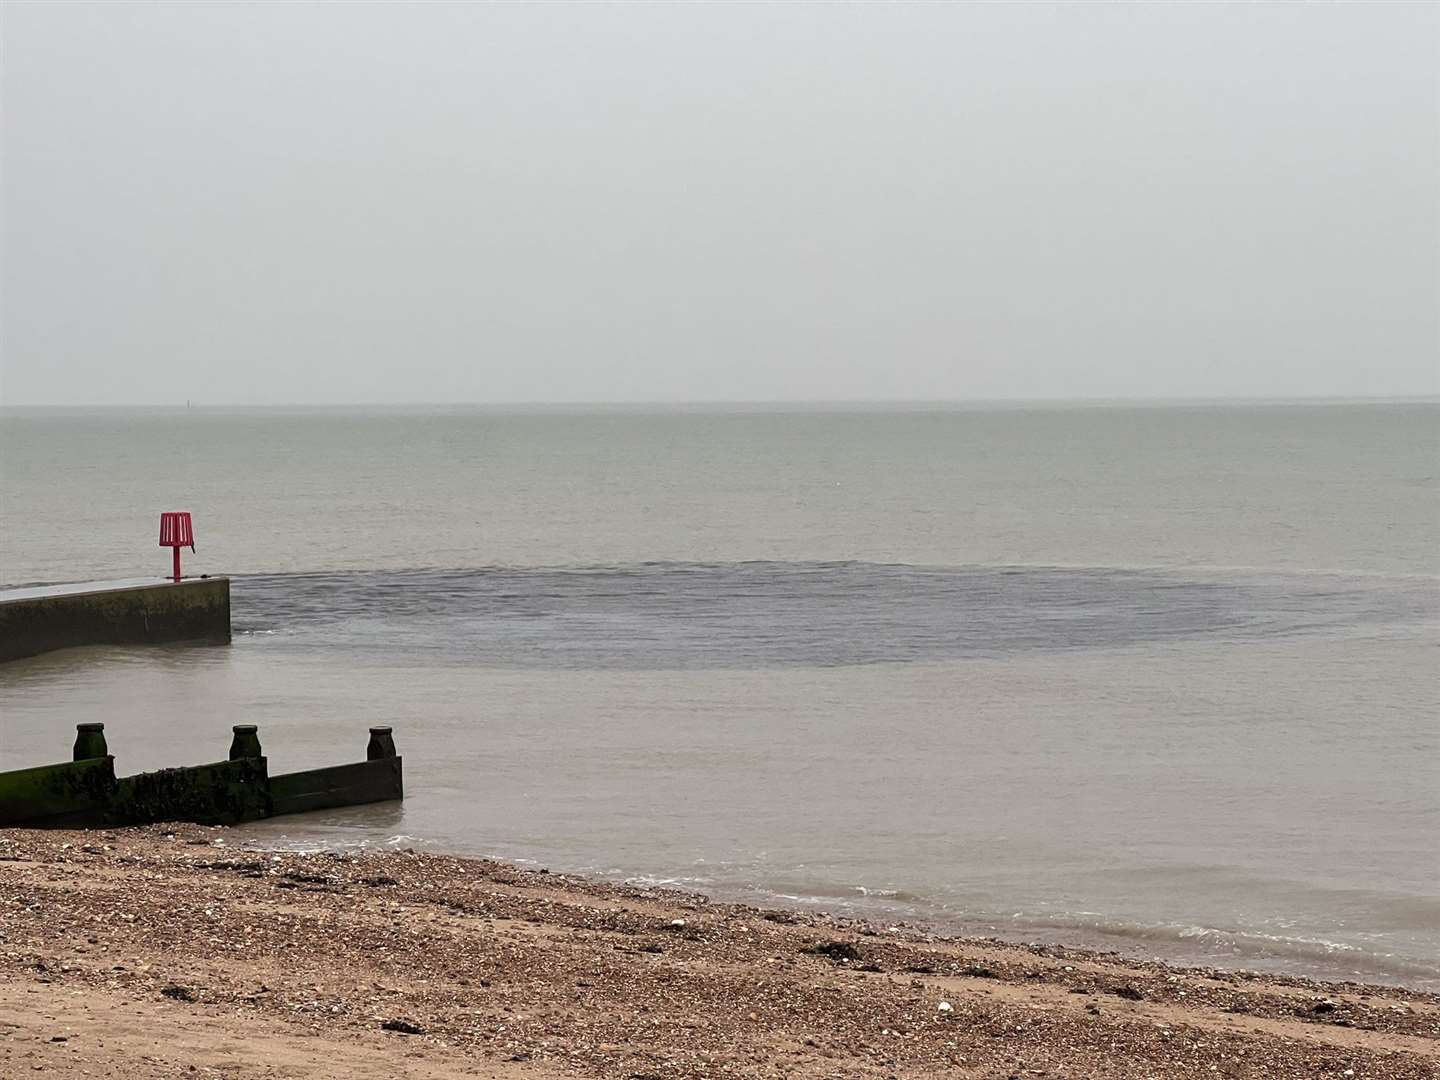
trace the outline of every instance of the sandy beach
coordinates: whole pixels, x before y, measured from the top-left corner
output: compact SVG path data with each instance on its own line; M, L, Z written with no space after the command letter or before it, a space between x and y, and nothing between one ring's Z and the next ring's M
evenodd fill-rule
M187 1075L238 1077L592 1077L638 1080L689 1077L1314 1077L1429 1078L1440 1070L1440 997L1398 989L1180 969L1063 949L935 938L912 928L866 925L800 913L715 904L692 894L609 885L486 861L407 852L292 854L245 849L228 829L161 827L111 831L8 831L0 841L0 1075L153 1078Z

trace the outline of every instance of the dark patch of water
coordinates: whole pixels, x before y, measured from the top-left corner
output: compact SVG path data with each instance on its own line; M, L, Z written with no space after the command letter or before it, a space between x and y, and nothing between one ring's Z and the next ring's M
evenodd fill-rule
M270 633L282 647L421 653L474 665L534 669L749 669L949 660L1039 651L1112 648L1201 637L1254 638L1327 632L1432 618L1440 613L1440 595L1433 581L1303 574L1179 575L1146 570L1048 567L930 567L852 562L650 563L620 566L343 572L254 576L235 579L233 590L237 633Z

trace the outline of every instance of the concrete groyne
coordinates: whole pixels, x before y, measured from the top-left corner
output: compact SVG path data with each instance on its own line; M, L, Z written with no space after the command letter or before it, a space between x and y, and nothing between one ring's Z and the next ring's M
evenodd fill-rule
M305 811L403 799L403 766L389 727L372 727L364 761L272 776L254 725L235 725L227 760L117 777L101 723L79 723L71 761L0 773L0 827L80 827L134 825L178 820L203 824L231 824Z
M127 580L0 590L0 663L60 649L85 645L158 643L186 641L229 642L231 635L229 578L205 577L177 581Z

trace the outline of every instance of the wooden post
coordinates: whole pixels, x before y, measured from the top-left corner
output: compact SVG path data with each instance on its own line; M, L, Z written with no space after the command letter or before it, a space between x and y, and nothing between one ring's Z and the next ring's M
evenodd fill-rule
M256 725L234 725L232 729L233 735L228 757L232 761L245 758L258 758L263 756Z
M367 760L376 760L386 758L393 758L397 756L391 726L376 726L370 728L370 736L367 748Z
M107 757L108 752L103 723L80 723L76 725L77 733L73 748L73 761L79 761Z

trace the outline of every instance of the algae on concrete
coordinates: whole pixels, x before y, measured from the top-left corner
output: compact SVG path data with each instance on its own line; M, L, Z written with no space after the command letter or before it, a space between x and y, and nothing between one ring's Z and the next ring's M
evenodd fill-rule
M19 825L66 827L101 823L114 797L117 784L112 756L95 758L0 773L0 826Z

